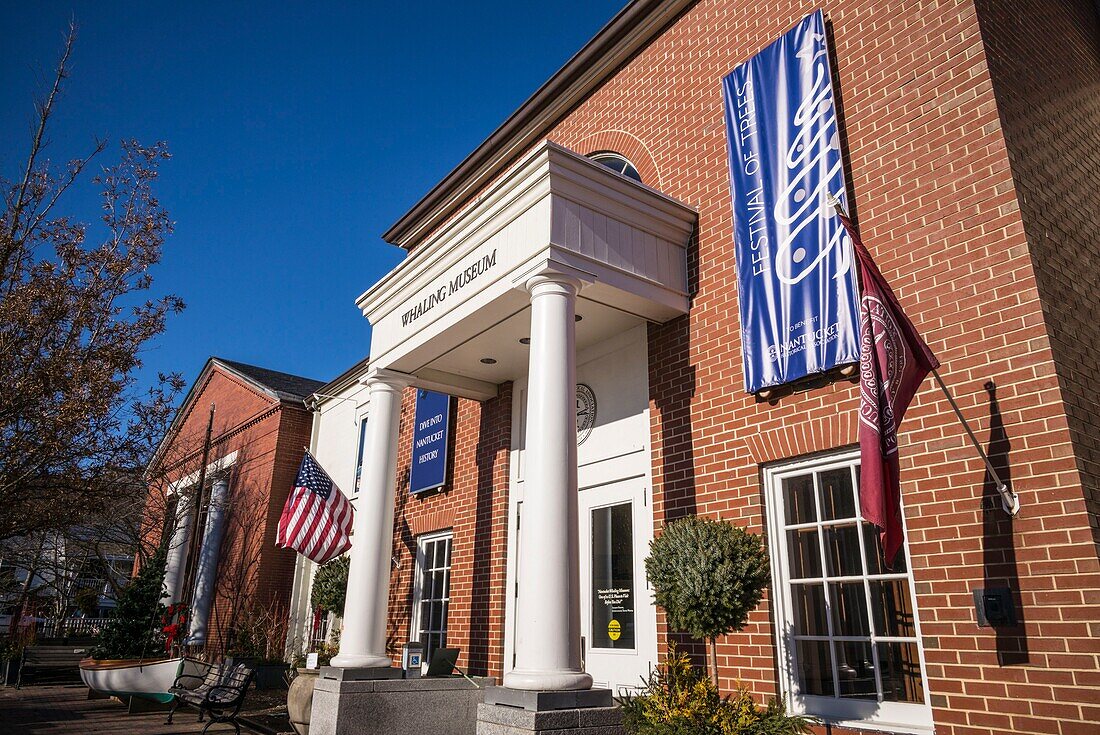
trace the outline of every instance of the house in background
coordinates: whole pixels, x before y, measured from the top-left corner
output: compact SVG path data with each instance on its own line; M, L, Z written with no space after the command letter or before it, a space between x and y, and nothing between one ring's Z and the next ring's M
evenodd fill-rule
M287 612L295 565L295 553L275 546L277 523L310 437L311 417L302 400L320 389L322 382L214 357L210 358L179 408L166 437L147 471L146 534L168 541L168 560L165 578L166 602L183 602L192 606L187 641L202 646L213 656L256 643L256 636L277 638L280 653L285 639ZM196 492L202 490L198 524L194 523ZM209 430L209 448L203 451Z

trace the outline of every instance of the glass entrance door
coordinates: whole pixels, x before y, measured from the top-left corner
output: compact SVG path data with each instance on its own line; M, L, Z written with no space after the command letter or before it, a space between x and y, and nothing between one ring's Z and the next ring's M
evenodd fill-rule
M582 628L585 641L585 670L594 678L594 687L609 687L618 694L623 690L639 687L655 661L656 645L656 622L652 594L645 579L644 560L652 534L652 520L645 493L645 485L640 479L580 491Z

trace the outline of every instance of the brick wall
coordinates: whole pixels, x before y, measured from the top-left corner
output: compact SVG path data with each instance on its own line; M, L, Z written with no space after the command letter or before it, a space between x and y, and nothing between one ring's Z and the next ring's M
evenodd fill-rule
M231 629L239 625L248 611L258 605L275 611L288 605L294 566L294 553L276 548L274 542L277 521L309 437L311 419L304 407L285 406L232 375L215 368L204 385L197 386L191 401L183 407L178 433L166 445L162 482L151 491L150 516L163 504L156 501L166 484L198 471L211 403L217 405L208 463L237 452L230 475L229 507L209 623L206 653L215 657L225 652ZM275 616L281 622L286 619L285 611Z
M892 4L849 2L829 6L857 216L866 241L912 317L944 364L945 377L1027 508L1013 524L989 509L992 488L942 396L926 383L903 427L903 490L937 725L940 732L1056 732L1062 721L1088 717L1089 692L1081 687L1095 675L1097 648L1088 636L1100 615L1082 604L1096 596L1100 578L1037 286L974 7L968 2ZM650 329L656 522L692 511L725 517L759 531L763 521L760 464L854 443L857 390L845 383L784 400L779 406L757 403L743 395L730 210L719 78L811 10L810 3L701 2L574 112L548 137L586 154L604 131L623 130L645 150L663 191L700 209L698 243L691 270L694 297L690 317ZM771 619L765 603L744 632L730 636L719 646L725 687L744 680L761 696L776 693ZM975 626L970 590L1002 583L1016 587L1025 624L1000 634ZM1080 126L1096 141L1096 124ZM996 403L982 385L994 381ZM1067 602L1080 604L1068 613L1058 607Z
M1096 319L1100 285L1100 72L1100 31L1095 4L1086 0L1054 2L1002 2L979 0L977 4L991 74L1051 343L1088 506L1094 517L1100 510L1100 395L1091 380L1100 359L1100 321ZM1100 528L1094 523L1094 532L1100 540Z
M400 422L394 556L398 564L392 571L387 646L397 662L401 646L410 639L411 604L413 597L417 537L430 532L453 529L453 538L447 644L461 648L458 666L472 675L502 675L512 394L511 384L504 384L496 398L483 403L455 398L454 436L447 484L441 490L411 497L408 483L415 409L415 389L407 389L403 397Z
M854 210L865 240L909 315L944 365L942 373L998 468L1020 495L1025 510L1012 522L998 509L993 485L942 395L929 379L917 396L901 430L902 490L936 725L938 733L1084 732L1096 722L1100 580L1095 547L1097 400L1083 380L1096 369L1096 30L1086 4L1024 4L1016 20L1017 4L964 0L893 3L853 0L828 5ZM785 398L777 405L758 403L743 393L731 216L720 78L815 8L814 2L709 0L696 4L557 125L547 137L582 154L614 149L632 159L647 183L699 210L698 232L689 256L691 315L649 329L654 505L657 526L688 512L723 517L760 532L764 525L761 465L855 443L858 390L847 382ZM741 681L762 697L778 693L771 610L765 600L744 630L719 641L722 687ZM1002 584L1013 588L1022 623L1013 629L977 628L970 591ZM460 410L460 436L483 420ZM1043 59L1043 69L1017 77L1032 59Z

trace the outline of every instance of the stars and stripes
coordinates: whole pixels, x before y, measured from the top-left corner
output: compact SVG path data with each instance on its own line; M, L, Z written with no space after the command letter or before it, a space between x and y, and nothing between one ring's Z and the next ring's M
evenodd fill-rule
M277 543L280 547L293 549L320 564L338 556L350 548L350 534L354 512L352 505L310 453L306 452L301 464L294 488L288 498L278 524Z

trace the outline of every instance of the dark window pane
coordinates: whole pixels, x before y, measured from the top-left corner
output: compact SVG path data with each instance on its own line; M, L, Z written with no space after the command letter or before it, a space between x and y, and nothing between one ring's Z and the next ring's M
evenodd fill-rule
M863 535L869 575L906 571L904 547L899 550L892 569L885 563L883 550L880 541L880 532L873 524L863 522Z
M431 605L431 623L430 630L437 631L441 630L443 618L444 603L440 602L433 602Z
M794 631L795 635L828 636L824 590L822 584L793 584L791 588L793 610L794 614Z
M431 603L426 601L421 603L420 608L420 617L419 624L421 631L426 631L431 629Z
M916 643L877 643L882 678L883 696L886 701L916 702L921 704L924 700L924 692Z
M441 605L441 616L438 622L437 628L441 633L445 633L448 627L447 620L449 603L443 602Z
M592 623L591 648L606 648L632 649L635 645L635 602L632 513L631 503L595 509L591 513L591 587Z
M786 524L790 525L815 521L817 517L814 498L813 478L811 474L783 479L784 504L786 511Z
M432 572L427 570L422 570L420 582L420 596L421 600L428 599L432 596Z
M877 699L877 695L871 647L870 642L840 642L836 643L838 677L841 697L865 699Z
M818 542L818 531L813 528L788 531L788 554L790 570L790 575L792 579L821 576L820 552Z
M433 598L440 599L445 597L444 579L445 575L445 570L441 569L433 572L433 577L432 594Z
M856 507L851 479L851 473L848 467L822 472L819 476L819 483L822 495L822 514L824 520L838 520L857 517Z
M831 527L824 529L825 539L826 567L829 576L857 576L862 575L862 567L857 526L853 525Z
M796 651L800 685L803 695L834 696L834 689L830 649L830 643L822 641L810 641L802 640L796 642Z
M434 568L441 568L449 565L448 553L448 545L445 540L440 540L435 543L435 551Z
M884 580L870 582L871 599L876 635L888 637L916 637L916 632L908 580Z
M449 599L450 585L450 574L449 569L445 571L444 582L443 597Z
M830 583L830 600L834 634L844 636L869 636L870 632L864 586L864 582Z

